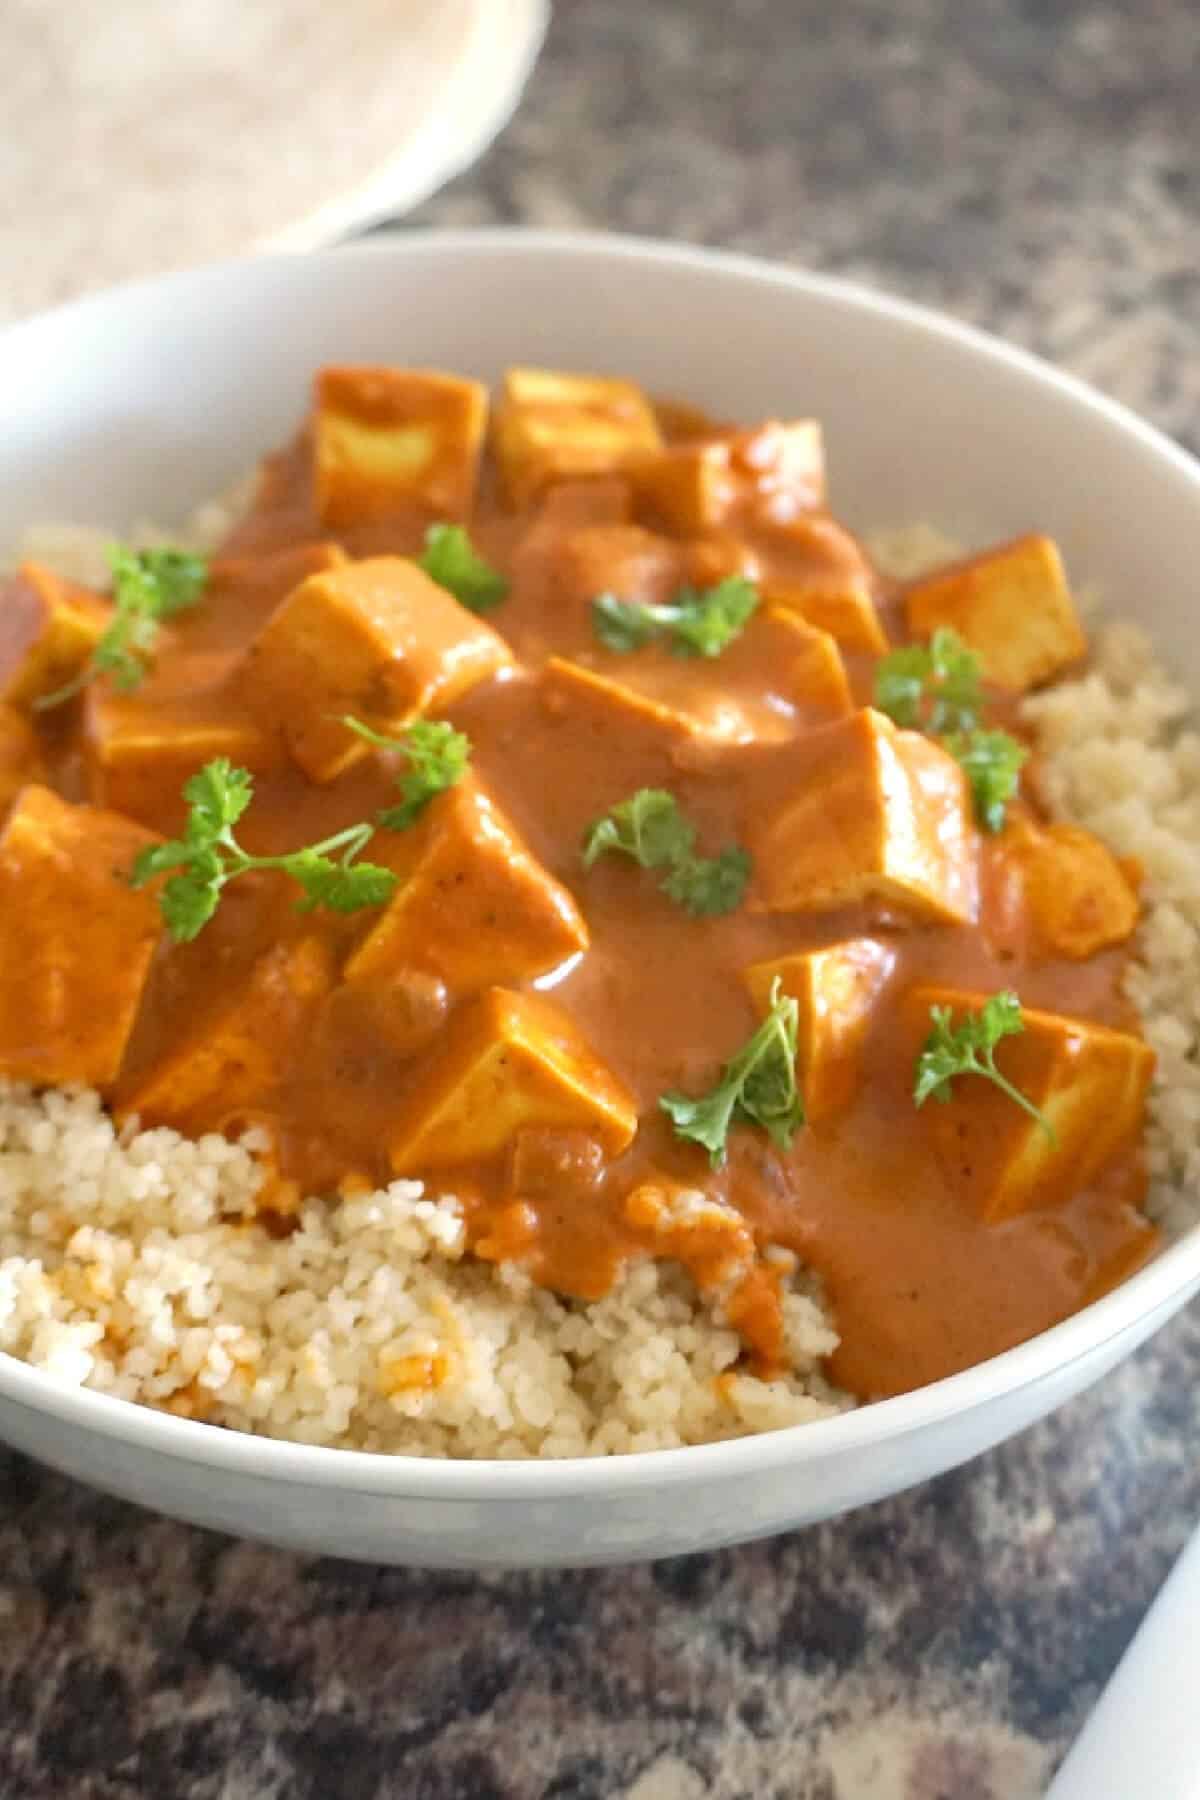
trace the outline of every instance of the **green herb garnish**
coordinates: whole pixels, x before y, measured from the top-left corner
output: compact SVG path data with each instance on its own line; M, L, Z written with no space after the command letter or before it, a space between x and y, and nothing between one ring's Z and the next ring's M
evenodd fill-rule
M101 675L109 675L118 689L129 692L142 682L148 658L156 641L161 621L197 604L209 576L206 559L177 549L161 548L136 552L117 544L106 551L112 577L113 616L81 671L66 685L35 700L39 711L53 708L73 697Z
M1004 828L1007 804L1018 792L1020 771L1029 753L1009 732L980 728L983 701L981 660L950 627L936 629L927 645L912 645L892 652L876 665L874 695L876 706L902 727L919 729L934 737L962 765L970 783L977 822L993 834Z
M584 866L590 868L604 854L617 853L627 855L644 869L668 871L660 885L665 893L694 916L718 916L733 911L740 904L752 867L748 852L733 845L710 859L695 855L696 828L684 815L670 791L643 788L593 822L585 834L582 851Z
M913 1099L918 1108L931 1098L944 1102L951 1100L951 1082L963 1075L975 1074L991 1081L1037 1122L1052 1144L1058 1144L1055 1130L1043 1113L995 1068L995 1047L1006 1037L1021 1034L1025 1028L1018 996L1013 991L1003 991L991 996L977 1012L967 1011L957 1026L952 1023L952 1008L934 1005L930 1009L932 1029L916 1062Z
M770 994L770 1010L764 1021L733 1059L723 1066L719 1080L707 1094L695 1098L676 1091L662 1095L658 1104L670 1116L677 1136L698 1143L708 1151L711 1165L716 1168L724 1161L729 1127L736 1121L761 1126L781 1149L788 1149L797 1130L805 1124L805 1106L796 1076L798 1005L794 997L781 994L777 977Z
M927 644L899 648L880 660L875 671L875 705L902 727L920 729L932 735L971 730L978 722L983 705L981 660L953 630L945 626L936 630Z
M463 605L474 613L481 614L494 610L506 597L509 591L509 582L476 552L464 526L446 523L435 523L427 529L424 553L415 561L434 581L447 590Z
M226 883L251 870L276 869L290 876L304 891L298 909L306 911L320 906L344 914L388 901L398 880L389 869L355 860L374 833L372 824L354 825L318 843L284 855L264 857L248 855L235 840L232 828L245 812L254 792L251 774L220 757L208 763L184 784L183 794L190 807L184 837L147 848L135 860L130 879L136 889L160 874L169 874L160 896L160 908L169 933L179 943L193 940L214 915Z
M751 858L747 851L739 847L728 847L713 858L684 857L673 867L660 884L664 892L694 916L722 916L736 910L742 899L751 871Z
M695 837L695 830L684 817L673 794L665 790L643 788L592 823L586 834L583 849L584 866L590 868L601 855L611 852L626 853L645 869L669 867L690 853Z
M418 720L406 728L402 736L395 738L380 734L352 716L345 715L341 723L377 748L403 755L409 764L397 782L402 797L401 803L377 813L377 823L389 830L400 831L410 826L436 794L457 784L468 767L471 746L468 737L445 722Z
M1021 769L1028 757L1028 748L1004 730L975 729L969 732L951 733L941 741L964 769L971 787L976 818L989 833L997 833L1004 828L1007 804L1018 792Z
M658 639L665 639L676 654L716 657L740 634L760 603L759 593L749 579L734 575L707 589L681 588L670 603L662 604L623 601L611 594L603 594L591 603L594 634L605 647L616 652L632 652Z

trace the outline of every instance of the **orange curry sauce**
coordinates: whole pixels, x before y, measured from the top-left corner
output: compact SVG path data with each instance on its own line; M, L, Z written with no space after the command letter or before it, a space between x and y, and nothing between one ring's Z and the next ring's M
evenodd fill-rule
M254 1032L266 1069L168 1120L192 1132L265 1123L278 1147L268 1201L283 1218L297 1197L414 1174L462 1198L477 1253L522 1260L539 1282L576 1297L602 1296L632 1255L678 1255L707 1287L722 1288L754 1367L770 1372L784 1361L779 1294L784 1249L820 1275L842 1339L830 1375L864 1398L909 1390L1021 1342L1102 1293L1152 1253L1158 1237L1140 1210L1146 1184L1137 1132L1126 1133L1098 1177L992 1219L977 1199L980 1167L945 1154L945 1108L913 1106L914 1058L924 1037L905 998L915 984L1018 994L1024 1006L1138 1032L1120 989L1127 944L1082 957L1049 953L1008 873L1011 834L1039 818L1034 764L999 836L969 833L962 876L973 894L967 923L929 922L892 898L784 912L756 907L757 868L744 904L727 917L693 918L660 891L656 875L617 855L584 869L579 848L589 823L641 787L668 788L697 828L702 853L753 842L798 785L830 776L828 730L846 705L795 680L788 641L765 607L719 658L683 658L657 645L624 656L604 649L593 632L590 601L603 591L652 602L743 569L762 585L832 593L866 574L891 646L906 642L903 600L811 495L771 502L755 491L710 534L678 536L621 472L559 481L512 505L486 456L476 498L463 517L476 547L511 583L509 597L486 618L515 658L440 713L470 737L472 775L523 836L530 853L575 897L589 946L528 984L569 1017L605 1068L635 1096L640 1123L630 1147L612 1156L587 1129L527 1129L486 1160L393 1169L388 1148L397 1114L469 998L419 970L348 984L337 975L379 915L296 911L294 885L272 873L231 883L213 921L192 944L160 944L112 1100L120 1116L165 1055L202 1041L206 1022L257 973ZM350 557L419 554L436 508L414 503L355 526L323 522L315 505L309 429L265 462L255 503L213 562L204 600L164 629L152 672L128 703L140 718L248 719L238 663L276 606L339 545ZM743 975L748 966L865 934L883 947L891 974L875 1000L843 1102L802 1129L787 1153L751 1125L734 1125L723 1167L677 1136L657 1102L666 1089L703 1093L760 1022ZM314 782L281 753L255 772L255 797L237 832L252 853L281 853L315 841L394 802L400 760L373 754L330 781ZM69 799L99 798L86 770L96 692L40 720L56 788ZM608 711L545 670L550 657L581 663L683 715L682 727ZM181 829L180 777L128 771L119 808L162 834ZM312 990L272 982L270 956L302 942L311 958ZM1005 1127L1009 1102L976 1078L958 1086L981 1120ZM875 655L841 644L855 706L870 704ZM672 1223L669 1196L698 1189L722 1204L711 1216ZM679 409L658 410L668 443L711 428ZM404 851L378 832L365 856L403 868ZM454 935L458 894L446 881L444 929ZM990 722L1014 723L1014 706L996 694Z

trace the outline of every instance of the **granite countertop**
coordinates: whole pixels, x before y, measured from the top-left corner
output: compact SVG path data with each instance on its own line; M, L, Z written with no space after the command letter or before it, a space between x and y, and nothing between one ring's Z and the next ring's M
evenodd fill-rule
M18 1800L880 1800L1036 1800L1200 1512L1200 1463L1193 1451L1200 1317L1193 1308L1102 1385L1020 1439L917 1491L821 1528L743 1549L632 1570L484 1577L384 1571L288 1556L153 1519L6 1455L0 1462L0 1794ZM483 163L419 212L419 224L521 223L619 228L736 246L853 276L935 303L1047 354L1135 406L1195 448L1200 442L1200 92L1190 0L696 0L560 0L546 52L519 116Z

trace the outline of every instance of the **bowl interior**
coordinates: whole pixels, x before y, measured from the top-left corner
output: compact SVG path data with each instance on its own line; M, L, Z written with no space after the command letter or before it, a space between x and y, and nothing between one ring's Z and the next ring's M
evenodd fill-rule
M0 334L0 388L5 394L5 429L0 441L0 552L32 521L61 518L119 528L146 517L169 523L236 477L298 420L313 367L325 361L388 361L450 367L493 379L512 361L633 375L653 389L734 417L816 415L826 430L835 511L859 528L926 519L969 541L1040 527L1059 538L1075 576L1099 583L1115 605L1148 625L1180 678L1200 685L1200 637L1191 621L1195 571L1200 565L1200 469L1132 416L1042 365L933 315L838 284L742 261L609 239L485 233L409 237L300 258L278 255L113 291ZM1108 1338L1200 1278L1200 1229L1114 1295L1031 1345L943 1385L947 1408L1030 1378ZM892 1402L853 1418L778 1434L799 1443L862 1433L877 1412L882 1431L928 1411L929 1394ZM162 1418L154 1427L185 1442L206 1429Z
M1200 556L1196 466L1125 414L1038 364L929 314L840 285L744 262L611 240L494 233L403 238L302 258L263 258L118 290L16 327L0 340L6 426L0 446L0 547L31 519L62 517L118 525L149 516L170 521L238 474L296 423L313 367L324 361L376 360L451 366L491 379L514 360L633 375L659 392L689 398L730 417L813 414L826 430L835 510L859 528L927 518L966 538L998 537L1037 525L1057 536L1075 573L1101 582L1114 601L1147 620L1186 676L1200 675L1200 636L1189 628L1190 593Z

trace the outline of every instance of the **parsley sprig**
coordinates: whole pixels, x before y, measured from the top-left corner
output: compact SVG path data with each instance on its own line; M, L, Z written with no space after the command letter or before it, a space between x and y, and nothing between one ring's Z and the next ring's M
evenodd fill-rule
M320 906L342 914L387 902L398 880L389 869L356 860L375 830L367 823L352 826L319 842L281 856L253 856L244 851L233 836L233 827L246 811L253 794L252 774L221 757L208 763L183 786L189 814L183 838L152 846L140 853L133 866L130 883L138 889L157 876L168 874L160 895L160 909L169 933L178 942L192 941L213 917L227 882L252 870L278 869L295 881L304 893L298 909L308 911Z
M616 652L633 652L656 640L665 640L677 655L716 657L739 636L761 602L757 587L742 576L731 576L706 589L680 588L671 602L663 604L623 601L611 594L603 594L591 603L594 634L605 647Z
M1028 756L1027 748L1009 733L979 726L984 704L981 661L952 628L937 628L926 645L908 645L885 656L875 668L874 704L902 727L919 729L938 739L964 770L971 789L976 819L985 830L996 834L1004 828L1007 805L1018 791L1020 771Z
M733 1058L723 1066L719 1080L707 1094L695 1098L674 1090L661 1096L659 1106L670 1116L677 1136L698 1143L708 1151L711 1167L721 1166L725 1158L728 1133L732 1124L739 1121L761 1127L780 1148L788 1149L795 1134L805 1123L805 1106L796 1074L798 1007L796 998L782 994L778 977L771 988L770 1009L762 1024Z
M397 779L401 802L377 813L377 824L393 831L407 830L435 795L457 784L468 768L471 747L469 738L445 722L418 720L407 727L401 737L389 737L377 732L351 715L345 715L341 722L376 748L405 756L407 768Z
M1058 1143L1054 1128L1039 1108L998 1070L995 1063L995 1048L1004 1038L1021 1034L1025 1029L1020 1003L1015 993L1007 989L992 996L975 1012L967 1011L958 1025L954 1025L951 1007L934 1005L930 1009L932 1029L916 1062L913 1098L918 1108L931 1098L944 1102L951 1100L951 1083L962 1075L975 1074L991 1081L1035 1120L1052 1144Z
M944 746L963 768L972 792L975 815L986 831L998 834L1004 827L1007 806L1018 790L1021 769L1029 755L1028 748L1006 731L975 728L972 732L952 732L942 740Z
M478 614L490 612L503 602L509 591L509 582L475 551L466 529L460 525L442 522L431 525L426 533L424 553L416 559L418 564L433 580L446 589L463 605Z
M121 545L111 545L106 553L112 577L113 616L83 668L71 681L34 702L39 711L54 708L73 697L101 675L108 675L119 690L130 691L141 684L162 621L197 604L209 577L205 558L169 547L136 551Z
M927 644L915 644L898 649L881 659L875 671L875 705L902 727L920 729L932 735L968 731L978 724L983 705L980 659L950 627L937 628Z
M585 834L582 852L584 866L589 869L603 854L625 854L644 869L667 871L660 884L664 892L693 916L721 916L734 910L741 902L752 866L748 851L731 845L712 858L695 854L696 828L683 814L673 794L666 790L642 788L592 823Z

